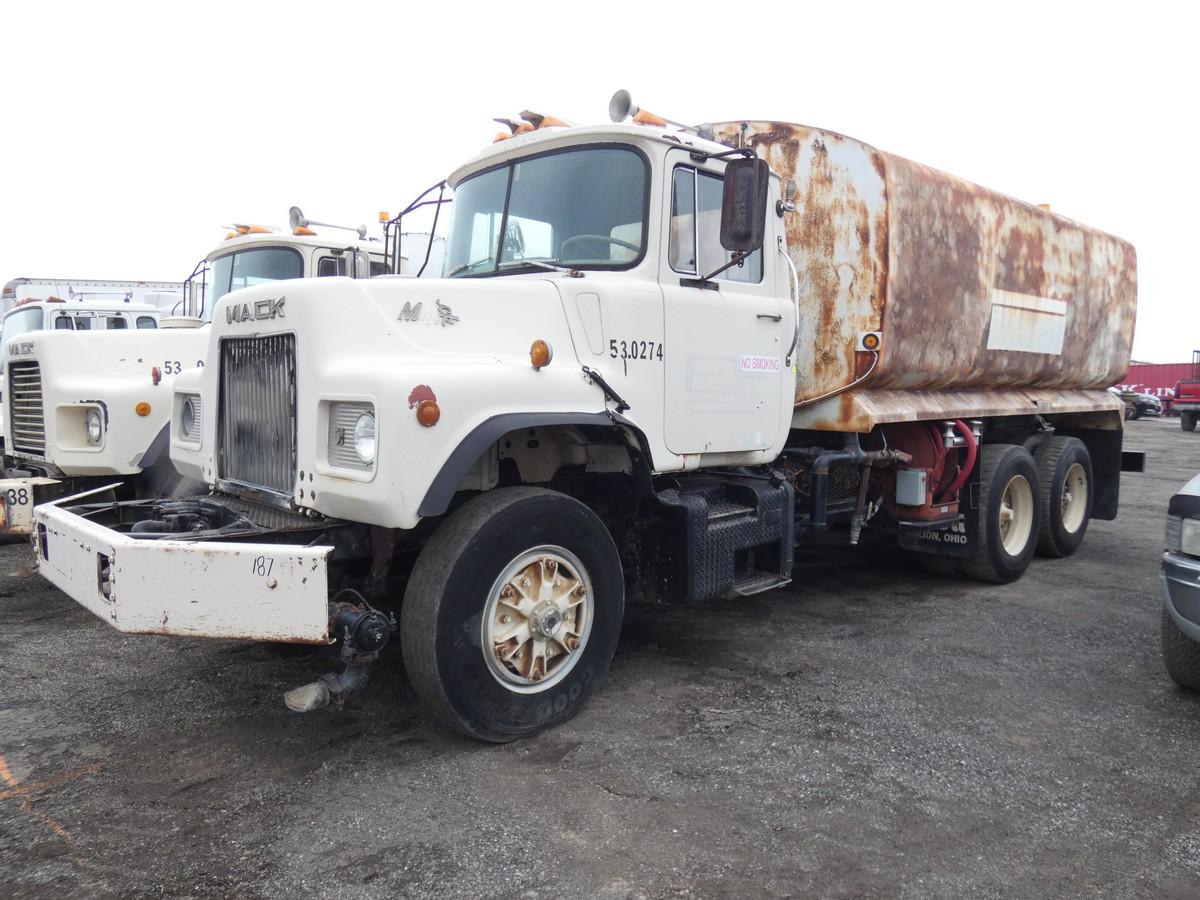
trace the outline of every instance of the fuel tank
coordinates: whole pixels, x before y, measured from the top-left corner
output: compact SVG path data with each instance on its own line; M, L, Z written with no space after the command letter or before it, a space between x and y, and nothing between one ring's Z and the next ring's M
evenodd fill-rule
M753 148L787 184L794 181L794 211L783 211L790 254L799 275L801 311L796 402L799 407L850 385L894 398L906 392L1080 391L1107 387L1122 378L1129 365L1136 309L1136 256L1132 244L1064 217L832 132L793 124L750 120L714 125L717 140L732 146ZM878 358L863 346L864 334L878 332Z

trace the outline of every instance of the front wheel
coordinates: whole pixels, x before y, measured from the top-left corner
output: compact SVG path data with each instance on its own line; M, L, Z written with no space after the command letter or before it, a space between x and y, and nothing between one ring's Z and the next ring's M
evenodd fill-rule
M406 668L415 692L441 722L460 732L485 741L504 742L528 736L572 718L601 681L614 654L623 616L623 578L618 552L604 524L590 509L572 498L548 490L522 487L496 490L473 499L447 518L422 550L405 592L401 614L401 645Z
M1185 432L1194 432L1197 418L1195 413L1187 412L1182 412L1180 415L1180 419L1181 429Z
M977 517L976 538L977 542L974 554L962 560L963 571L973 579L996 583L1007 583L1020 577L1028 566L1036 548L1040 519L1037 499L1039 495L1037 470L1032 456L1021 445L993 444L983 446L979 468L978 509L970 512Z
M1164 665L1169 675L1178 685L1193 690L1200 690L1200 645L1191 639L1178 627L1164 605L1161 614L1161 648Z

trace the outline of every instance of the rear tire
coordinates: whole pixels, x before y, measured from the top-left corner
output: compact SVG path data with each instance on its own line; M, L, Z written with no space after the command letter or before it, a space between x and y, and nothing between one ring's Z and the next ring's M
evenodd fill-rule
M1200 690L1200 645L1185 635L1175 623L1165 606L1161 612L1161 647L1164 664L1169 675L1179 686L1192 690Z
M1021 445L993 444L982 447L979 474L979 509L966 511L978 517L976 531L977 542L974 554L962 560L963 572L973 579L994 583L1007 583L1019 578L1027 568L1035 552L1040 521L1037 499L1039 495L1037 469L1033 457Z
M1189 412L1182 412L1180 415L1181 430L1185 432L1194 432L1196 425L1196 414Z
M1093 471L1087 446L1079 438L1056 436L1044 440L1035 452L1039 483L1039 510L1041 522L1036 551L1043 556L1059 558L1073 554L1082 543L1089 523L1094 499Z
M401 646L411 686L437 719L452 729L483 741L506 742L531 735L566 721L578 711L605 675L618 641L623 616L624 586L619 555L605 525L591 510L573 498L545 489L519 487L494 490L470 500L445 520L422 550L406 588L401 613Z
M1140 419L1143 413L1141 409L1135 406L1129 416L1130 419L1135 420Z

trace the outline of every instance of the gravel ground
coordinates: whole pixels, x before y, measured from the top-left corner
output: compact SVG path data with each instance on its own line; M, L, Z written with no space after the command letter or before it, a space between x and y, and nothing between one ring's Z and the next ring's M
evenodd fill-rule
M1082 550L1070 560L1037 561L1019 583L999 588L932 576L905 559L842 553L805 566L789 590L700 608L632 611L607 683L577 720L535 739L495 748L460 739L431 725L415 705L394 658L351 711L300 716L286 712L280 694L328 668L322 652L299 648L160 638L123 638L35 576L27 546L0 547L0 596L11 625L0 637L0 896L343 897L595 897L1198 896L1200 891L1200 697L1175 690L1159 662L1157 574L1167 498L1200 466L1200 435L1180 433L1177 420L1130 422L1127 447L1148 450L1148 474L1123 476L1121 519L1094 523Z

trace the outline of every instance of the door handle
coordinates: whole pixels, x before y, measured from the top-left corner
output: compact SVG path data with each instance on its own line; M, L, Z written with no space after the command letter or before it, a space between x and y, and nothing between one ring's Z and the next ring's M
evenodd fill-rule
M783 319L781 314L758 313L756 317L759 319L769 320L778 323Z

